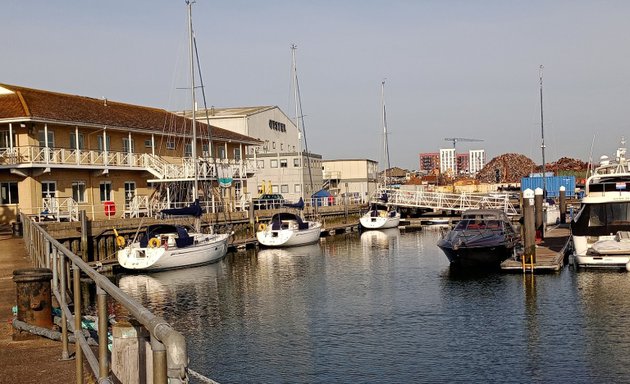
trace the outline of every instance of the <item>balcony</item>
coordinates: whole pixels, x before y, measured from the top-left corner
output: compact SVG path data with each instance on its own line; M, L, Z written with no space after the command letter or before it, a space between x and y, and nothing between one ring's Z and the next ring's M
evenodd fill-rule
M192 158L178 158L179 163L172 163L159 156L146 153L134 153L115 151L82 150L61 148L44 148L37 146L24 146L22 147L4 148L0 149L0 169L45 168L58 168L111 170L125 170L148 171L157 178L153 181L174 180L186 180L194 178L194 162ZM216 159L198 158L197 163L198 178L208 180L220 178L245 179L256 173L255 162L247 160L242 161L231 159Z

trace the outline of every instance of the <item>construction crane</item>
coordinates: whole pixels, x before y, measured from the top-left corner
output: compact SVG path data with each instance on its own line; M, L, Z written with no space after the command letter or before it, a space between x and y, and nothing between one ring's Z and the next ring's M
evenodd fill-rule
M453 148L455 148L457 142L481 142L485 140L479 139L461 138L457 137L455 138L444 138L445 141L451 141L453 144Z

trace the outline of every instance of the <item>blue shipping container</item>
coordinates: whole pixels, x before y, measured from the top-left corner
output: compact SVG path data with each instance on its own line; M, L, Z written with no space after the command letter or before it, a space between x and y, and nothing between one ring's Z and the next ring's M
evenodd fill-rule
M565 186L565 197L573 197L575 193L575 186L576 184L574 176L547 176L546 181L547 197L559 197L560 191L560 186ZM543 177L523 177L521 181L521 192L527 189L535 190L537 188L543 188Z

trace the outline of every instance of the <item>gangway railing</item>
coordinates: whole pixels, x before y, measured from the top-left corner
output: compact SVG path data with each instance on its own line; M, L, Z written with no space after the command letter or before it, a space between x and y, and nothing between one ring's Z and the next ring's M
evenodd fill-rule
M156 316L125 293L104 276L91 267L79 256L75 254L47 233L40 225L25 214L20 214L24 228L24 239L29 254L35 266L53 269L52 290L61 307L62 359L69 359L68 342L68 330L74 333L75 339L80 348L76 348L75 358L76 362L76 383L83 383L83 361L84 357L99 383L113 383L108 348L108 323L107 302L108 296L127 310L150 334L152 355L153 382L162 384L171 383L187 383L189 377L188 358L185 339L182 334L176 331L161 317ZM85 275L96 284L98 324L98 356L90 347L81 330L82 310L81 305L82 301L81 276ZM72 298L74 305L68 304L67 294Z
M392 206L416 208L426 208L440 210L464 211L470 209L478 209L482 208L503 210L507 215L519 215L511 201L508 194L479 194L463 193L459 194L438 192L420 190L416 191L393 189L378 189L372 196L370 200L373 202L378 202L380 197L385 194L387 195L387 204Z

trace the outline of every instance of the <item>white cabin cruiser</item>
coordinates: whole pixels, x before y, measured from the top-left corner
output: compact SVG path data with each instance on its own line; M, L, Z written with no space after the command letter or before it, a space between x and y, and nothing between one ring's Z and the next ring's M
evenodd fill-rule
M585 187L585 193L580 210L571 224L571 228L574 251L572 257L574 264L580 267L630 268L630 171L626 158L625 140L622 140L614 161L609 160L607 156L602 156L600 160L600 166L595 169L593 175L588 178Z

